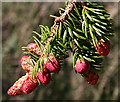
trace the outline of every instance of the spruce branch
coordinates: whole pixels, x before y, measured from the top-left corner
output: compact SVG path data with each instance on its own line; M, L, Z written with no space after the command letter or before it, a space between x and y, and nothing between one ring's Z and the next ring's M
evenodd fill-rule
M48 38L44 47L44 50L42 51L43 53L42 52L41 57L44 55L44 51L45 53L48 48L48 46L49 46L51 41L54 37L57 32L59 26L60 26L60 22L64 22L67 16L71 11L73 8L76 1L77 0L69 0L68 4L64 12L60 17L56 17L54 21L55 22L55 26L54 24L53 27L51 31L51 34L49 36L49 38ZM59 24L58 23L59 21Z
M22 92L26 94L26 93L30 93L34 88L36 88L39 83L41 83L45 85L49 83L51 79L51 73L57 73L59 72L61 68L61 64L62 64L65 58L69 57L69 55L68 51L71 51L73 54L73 67L76 73L78 73L82 75L89 84L95 85L97 82L99 78L98 74L100 70L101 72L102 66L103 58L109 54L110 50L110 40L113 35L112 23L110 17L110 16L106 11L103 6L100 6L96 3L87 2L87 3L82 1L78 2L75 1L77 0L69 0L65 9L60 8L59 10L63 10L60 12L60 16L56 17L57 16L53 16L51 17L55 17L54 24L50 29L46 26L40 25L40 32L33 31L34 34L33 39L35 43L31 43L26 46L28 47L22 47L22 49L27 56L23 56L22 60L21 58L21 63L22 67L29 75L25 77L31 77L24 80L31 84L27 84L28 86L27 85L28 90L26 90L26 85L22 88ZM13 95L22 94L20 93L15 93L19 90L21 93L21 89L17 90L14 91L13 86L8 92L8 94ZM32 83L31 80L35 80ZM33 87L31 88L29 90L29 87ZM29 86L32 85L34 86Z

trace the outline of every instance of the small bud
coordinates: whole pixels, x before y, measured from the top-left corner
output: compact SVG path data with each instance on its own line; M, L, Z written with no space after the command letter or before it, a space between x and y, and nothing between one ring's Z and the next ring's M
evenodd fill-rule
M31 43L27 45L27 50L32 53L34 52L38 54L40 54L40 50L37 44L35 43Z
M96 84L99 78L98 74L97 74L94 72L91 71L87 73L86 80L89 84L94 85Z
M75 68L76 72L77 72L81 74L88 72L90 68L90 65L88 61L82 60L77 60L75 67L77 68Z
M28 63L31 62L30 57L28 56L23 56L20 61L21 65L24 71L25 70L27 72L29 72L33 70L33 67Z
M54 22L59 23L60 21L60 17L56 17L54 21Z
M48 60L45 64L45 68L49 70L51 72L56 73L60 71L61 67L58 60L52 55L50 55Z
M37 73L37 77L42 84L46 85L50 82L51 78L51 75L47 69L43 69L45 70L43 72L39 72Z
M96 43L96 49L99 54L103 56L107 56L109 54L110 50L110 42L109 41L103 42L101 39L98 43L97 45Z

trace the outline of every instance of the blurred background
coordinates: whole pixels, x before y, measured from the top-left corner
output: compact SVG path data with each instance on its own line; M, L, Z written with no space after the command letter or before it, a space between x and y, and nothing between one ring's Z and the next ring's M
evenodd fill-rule
M22 70L22 69L19 63L19 61L22 55L22 51L20 47L25 46L31 41L32 41L32 31L34 30L38 30L39 28L38 26L42 24L50 27L53 23L54 19L49 16L50 14L57 15L58 13L58 8L60 7L64 7L65 5L64 3L44 2L29 3L24 2L18 3L13 2L11 3L6 2L2 3L2 100L25 100L23 101L30 100L116 100L120 100L119 91L120 83L120 79L118 79L118 66L119 68L118 57L118 47L120 47L120 44L118 44L118 38L119 40L118 34L120 31L120 26L118 17L120 8L118 2L104 3L105 7L111 15L112 20L113 18L115 33L113 38L111 41L111 51L109 55L105 58L103 63L104 67L101 73L100 78L100 79L97 85L93 86L86 83L80 74L75 74L75 73L72 69L72 64L71 57L65 60L64 65L61 71L57 74L53 76L53 79L49 85L45 86L41 85L30 94L13 97L11 97L7 95L7 91L13 84L17 79L26 73Z

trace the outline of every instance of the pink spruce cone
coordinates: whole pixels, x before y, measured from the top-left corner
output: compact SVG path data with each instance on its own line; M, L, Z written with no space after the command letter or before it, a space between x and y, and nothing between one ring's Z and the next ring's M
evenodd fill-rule
M49 70L50 72L57 73L60 71L61 67L58 60L51 54L50 56L49 54L49 59L48 60L45 64L45 68Z
M51 76L50 72L46 69L44 67L44 71L43 72L39 72L37 73L37 77L42 84L46 85L50 82L51 78Z
M34 52L38 54L40 54L40 50L37 44L35 43L31 43L27 45L27 50L32 53L34 53Z
M110 42L109 41L103 42L101 39L97 45L96 43L96 49L99 54L103 56L107 56L109 54L110 50Z
M89 84L94 85L96 84L99 78L99 75L96 73L91 71L87 73L86 80Z
M23 84L21 89L24 94L28 94L32 92L38 85L38 83L36 79L34 78L35 79L28 77Z
M75 68L76 72L77 72L81 74L88 72L90 68L90 65L88 61L82 60L77 60L75 67L77 68Z
M38 84L37 79L33 78L35 79L30 78L30 76L27 72L26 75L21 77L20 79L13 84L13 86L8 89L7 94L11 96L15 96L23 94L29 94L31 92L36 88Z
M23 76L12 85L14 86L12 86L8 89L7 94L11 96L15 96L23 94L22 90L21 89L22 86L25 81L28 77L28 74L24 75L26 76Z
M28 56L23 56L20 61L20 63L24 71L25 70L27 72L29 72L33 70L33 67L28 63L31 62L30 57Z

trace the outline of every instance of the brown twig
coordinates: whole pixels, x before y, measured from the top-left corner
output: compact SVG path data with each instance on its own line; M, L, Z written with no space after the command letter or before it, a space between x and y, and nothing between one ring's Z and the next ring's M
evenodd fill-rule
M69 0L68 5L65 10L65 11L60 17L56 17L54 21L56 23L64 22L67 17L67 16L72 10L74 7L74 3L75 5L76 0Z
M65 21L65 20L67 16L72 10L76 1L77 0L69 0L68 5L65 10L65 11L60 17L56 17L54 21L55 23L55 25L51 31L51 35L50 36L46 42L46 44L44 48L43 53L42 52L41 57L45 56L45 53L47 49L48 51L48 47L50 43L54 37L54 36L56 33L59 26L59 23Z

